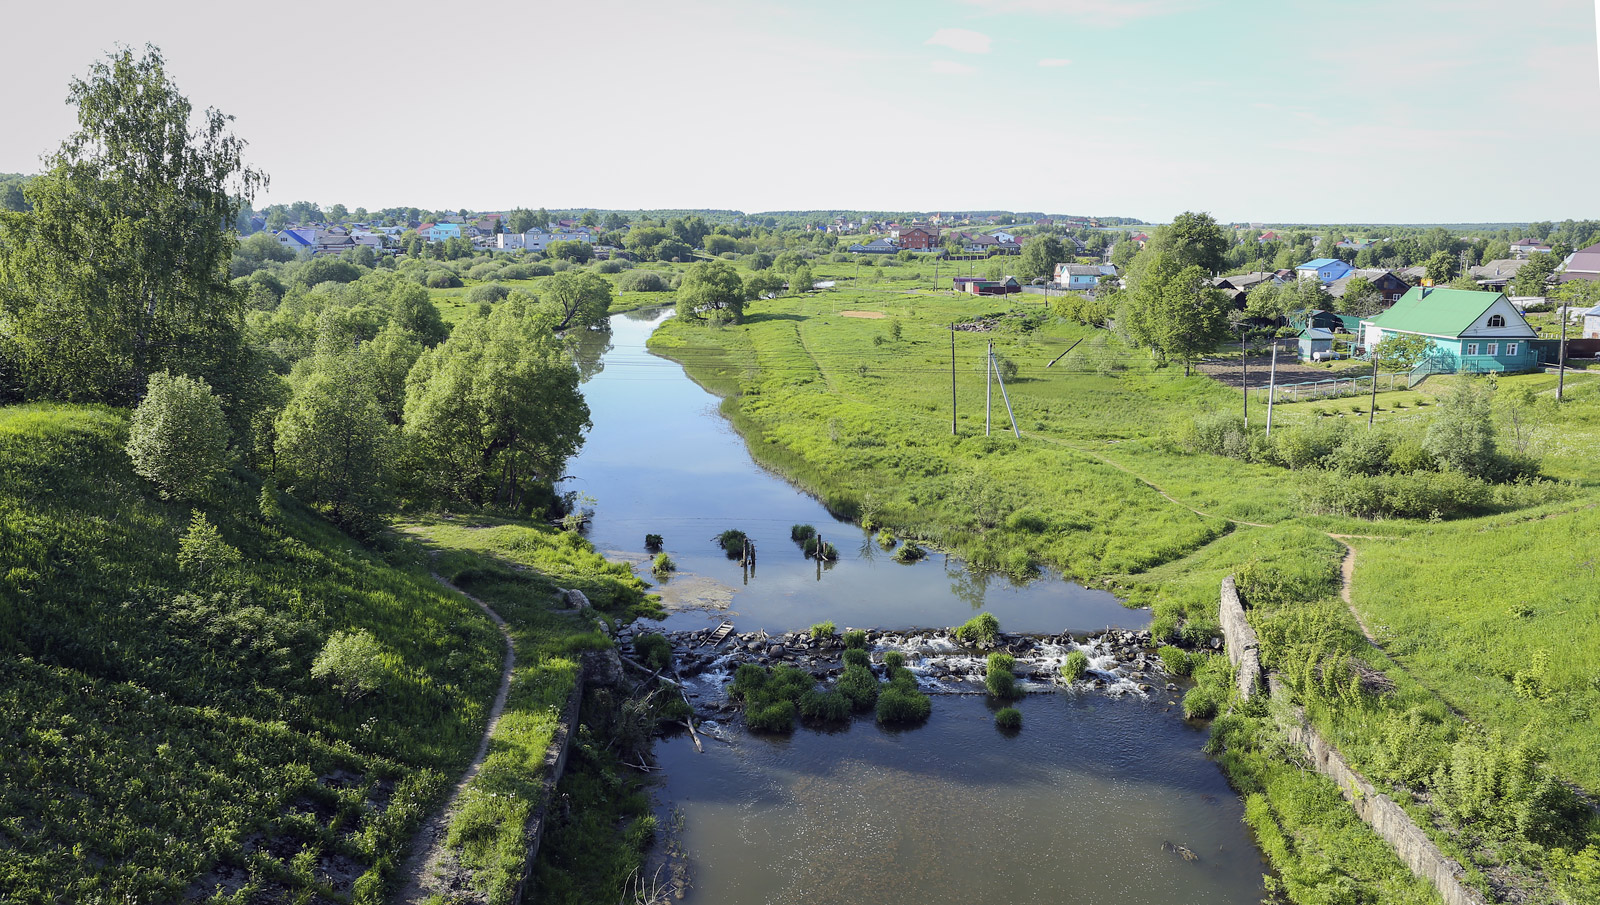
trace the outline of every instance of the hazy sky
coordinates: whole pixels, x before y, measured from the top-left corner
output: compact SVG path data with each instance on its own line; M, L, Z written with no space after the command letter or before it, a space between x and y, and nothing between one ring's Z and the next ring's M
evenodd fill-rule
M159 44L175 81L196 105L224 109L272 184L258 205L302 199L355 206L814 209L1003 209L1166 218L1185 209L1209 210L1222 220L1436 222L1600 217L1600 68L1596 47L1597 0L1347 0L1338 4L1280 0L681 0L286 4L83 0L9 10L7 51L0 55L0 171L32 172L73 126L66 83L117 44Z

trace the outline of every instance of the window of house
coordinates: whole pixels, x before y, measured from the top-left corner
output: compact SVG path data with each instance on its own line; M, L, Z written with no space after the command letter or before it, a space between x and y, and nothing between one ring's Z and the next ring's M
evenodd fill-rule
M1465 354L1470 355L1478 355L1478 343L1466 343L1466 350Z
M1508 356L1516 356L1518 353L1518 349L1519 343L1507 343L1505 349L1505 354Z
M1487 355L1493 356L1498 354L1498 343L1487 343Z
M1487 323L1487 327L1504 327L1506 324L1504 317L1498 313L1490 317Z

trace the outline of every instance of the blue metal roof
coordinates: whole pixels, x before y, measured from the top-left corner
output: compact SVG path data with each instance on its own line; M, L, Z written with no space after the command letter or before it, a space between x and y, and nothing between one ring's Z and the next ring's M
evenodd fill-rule
M1323 258L1319 258L1307 262L1296 268L1297 270L1304 269L1320 269L1329 265L1344 263L1335 259Z

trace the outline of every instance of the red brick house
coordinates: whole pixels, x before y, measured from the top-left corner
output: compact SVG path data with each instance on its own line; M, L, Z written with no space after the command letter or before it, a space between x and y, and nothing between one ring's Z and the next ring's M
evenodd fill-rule
M930 230L919 227L899 231L898 241L901 248L911 250L926 251L937 247L939 236L937 230Z

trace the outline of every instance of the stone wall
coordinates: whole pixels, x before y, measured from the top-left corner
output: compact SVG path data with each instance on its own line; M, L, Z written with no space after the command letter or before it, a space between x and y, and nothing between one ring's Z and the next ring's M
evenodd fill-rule
M1316 772L1333 780L1361 819L1374 829L1416 875L1432 882L1440 893L1445 905L1488 905L1488 898L1465 883L1465 873L1460 864L1446 857L1398 804L1381 792L1346 762L1342 755L1305 721L1303 714L1297 707L1291 724L1286 727L1290 741L1306 752ZM1222 581L1220 615L1229 660L1239 669L1240 695L1247 700L1259 687L1261 672L1257 637L1248 622L1232 575ZM1270 697L1285 697L1286 689L1275 674L1267 678Z
M1220 620L1227 654L1237 673L1237 684L1241 701L1248 701L1260 690L1262 669L1259 657L1259 644L1257 636L1248 621L1233 576L1228 576L1222 581L1220 601Z
M545 769L541 787L539 803L525 828L526 855L522 874L511 902L530 903L536 900L536 893L529 888L533 868L542 838L555 788L563 776L572 734L580 717L581 703L586 682L587 669L580 672L545 756Z

